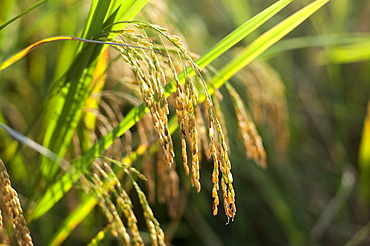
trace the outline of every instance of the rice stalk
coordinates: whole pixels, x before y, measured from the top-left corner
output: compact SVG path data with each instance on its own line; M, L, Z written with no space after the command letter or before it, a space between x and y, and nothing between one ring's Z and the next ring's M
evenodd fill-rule
M220 105L223 99L223 95L218 91L216 91L216 92L212 98L213 98L214 106L214 110L222 128L224 133L227 146L229 146L228 141L228 136L227 132L226 123L222 109Z
M96 246L100 245L99 243L105 238L105 234L111 230L111 226L109 225L107 226L98 232L94 238L89 242L88 246Z
M176 112L180 133L184 169L187 174L191 173L191 182L198 192L201 190L199 165L201 142L200 143L196 117L200 119L199 111L197 117L195 109L198 105L198 93L194 81L188 74L188 65L198 77L207 98L205 104L208 124L209 150L214 160L215 169L220 170L222 182L222 189L225 213L229 219L234 218L236 210L235 201L235 195L232 184L231 165L228 155L228 149L223 127L218 118L223 116L215 109L206 84L197 65L195 64L178 36L170 34L166 29L156 25L136 21L131 23L136 29L114 30L113 34L118 34L118 39L108 40L116 42L122 42L130 44L141 45L153 49L149 51L144 49L136 50L128 46L120 46L114 47L120 51L123 58L133 71L138 82L145 105L149 108L162 155L169 168L174 164L174 155L172 139L168 129L168 122L169 106L163 88L167 82L173 80L176 88L175 93ZM159 43L154 43L146 34L150 31L154 31L158 36ZM219 178L215 171L213 176L215 190L219 189L218 185L215 180ZM218 201L214 202L213 214L217 214ZM180 67L185 75L180 79L178 75ZM161 202L165 201L166 195L159 193ZM167 174L161 165L161 175ZM190 150L190 160L188 160L188 150ZM153 51L161 49L161 53Z

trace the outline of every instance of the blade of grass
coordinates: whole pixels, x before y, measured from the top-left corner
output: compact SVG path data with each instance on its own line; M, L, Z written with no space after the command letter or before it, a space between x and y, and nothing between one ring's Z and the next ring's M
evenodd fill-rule
M221 87L224 83L239 71L260 55L266 50L290 32L318 10L328 2L331 0L318 0L313 2L289 17L271 29L260 36L253 42L244 49L241 53L222 69L217 77L212 81L212 85L209 89L211 94L216 89Z
M14 2L12 1L3 1L1 5L0 12L0 22L5 22L8 17L10 11ZM3 59L3 56L6 48L4 44L6 42L4 42L7 36L9 29L6 30L1 32L0 33L0 61L4 60ZM2 90L1 86L0 89L1 90Z
M84 117L84 124L87 128L91 130L95 130L96 116L91 110L95 110L98 109L99 101L99 97L97 97L97 95L103 88L105 83L106 77L106 72L108 65L108 51L106 48L102 54L99 59L94 73L92 85L91 83L91 94L87 100L85 106L88 110L85 112Z
M196 61L197 65L201 68L205 67L232 47L237 43L247 36L268 20L275 15L282 9L288 5L292 0L280 0L263 11L239 27L223 39L213 48L205 55L200 58L200 59ZM194 74L189 75L194 77Z
M48 245L53 246L61 245L70 234L77 226L91 211L95 206L98 202L96 200L91 198L92 197L88 197L86 200L81 202L79 207L72 212L68 217L61 225L58 229L58 230Z
M353 167L349 166L345 172L343 172L340 184L338 189L335 195L328 204L323 211L314 226L311 232L311 237L314 242L316 242L320 240L328 229L334 222L335 217L346 203L347 203L350 196L353 192L356 182L356 172Z
M318 65L339 64L344 64L362 62L370 60L370 43L368 39L366 42L360 42L351 44L344 46L334 47L327 50L328 51L318 53Z
M252 16L251 6L252 6L249 1L241 0L221 0L221 3L228 13L228 14L232 19L234 24L240 25L246 17L249 18Z
M287 39L282 40L273 46L265 52L260 56L263 60L267 60L272 58L281 53L294 50L315 47L322 47L339 45L343 45L368 42L370 39L370 35L365 33L350 33L352 34L344 33L339 34L325 35L317 36L313 36L299 37Z
M56 153L60 156L64 155L70 143L81 116L82 110L88 97L90 85L97 60L104 46L97 44L84 44L79 47L80 52L74 61L64 78L56 85L56 90L61 92L54 100L56 104L50 103L49 111L48 115L52 115L52 118L47 119L47 128L44 140L44 145ZM146 4L147 0L134 1L105 1L101 0L93 3L83 36L92 37L99 33L104 27L122 19L130 18ZM48 180L52 180L59 168L48 161L43 161L40 168L43 175ZM120 7L125 8L128 13L122 13L119 9ZM118 12L123 16L117 16ZM108 9L111 13L107 13Z
M19 142L22 143L27 146L46 157L55 162L65 166L68 166L68 162L53 152L29 138L20 133L13 129L1 123L0 124L0 128L2 128L6 133Z
M362 241L366 240L366 239L370 233L370 222L369 222L361 228L344 246L356 246L363 242Z
M350 15L352 9L352 5L355 5L349 0L342 0L340 1L333 1L333 2L330 6L330 10L331 18L336 21L335 22L335 27L334 27L337 32L341 32L345 30L348 24L349 15Z
M43 39L34 43L30 45L26 48L19 52L2 63L0 65L0 71L3 70L9 66L13 64L24 57L25 56L35 48L40 45L46 43L57 41L66 40L72 40L87 43L104 44L122 46L127 46L129 47L146 49L147 48L130 45L117 43L110 42L106 42L95 40L91 40L79 38L71 36L64 35L62 36L56 36Z
M71 141L73 133L78 123L84 105L87 98L93 72L97 59L102 49L102 45L88 44L80 44L78 50L78 54L74 60L66 74L56 85L57 94L53 99L49 101L46 115L52 116L46 119L46 130L43 145L56 153L60 156L64 155ZM108 10L112 0L103 1L99 0L92 3L84 31L83 38L92 37L98 33L102 28L107 15L109 15ZM48 182L53 179L59 167L43 158L40 168L42 174Z
M368 203L370 202L370 178L369 180L370 174L370 100L368 101L367 110L367 114L364 123L361 142L360 144L358 158L358 162L360 174L359 173L360 179L360 188L361 194L363 199Z
M17 15L4 23L5 24L0 25L0 31L7 26L24 15L41 5L46 2L50 0L42 0L40 1L26 9L26 10Z
M41 216L53 207L64 195L68 191L72 188L73 184L77 181L81 174L81 172L77 167L76 163L71 169L53 184L49 186L47 190L44 195L39 198L35 207L32 212L30 219L36 219ZM113 142L117 138L123 134L128 124L135 124L146 112L146 108L144 104L137 106L140 108L136 112L132 110L125 118L118 126L114 128L114 130L104 137L99 140L89 151L85 152L81 158L82 162L78 162L80 167L83 165L91 164L91 160L101 155Z

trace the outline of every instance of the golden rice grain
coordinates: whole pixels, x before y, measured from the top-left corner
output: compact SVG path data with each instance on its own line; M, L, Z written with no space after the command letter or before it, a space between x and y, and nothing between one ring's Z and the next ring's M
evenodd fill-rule
M23 211L21 207L17 192L11 187L11 184L7 170L1 159L0 161L0 181L2 189L3 198L8 214L11 219L11 221L14 231L16 241L19 246L25 246L23 245L31 246L33 245L32 240L29 229L28 229L26 221L23 215Z
M130 47L114 47L121 52L123 58L128 64L135 75L139 85L142 98L149 110L159 145L157 167L158 182L157 186L161 187L158 191L158 199L162 202L167 202L175 196L175 184L178 177L174 169L174 153L172 139L169 129L168 122L169 106L162 86L173 79L175 90L175 100L177 120L179 127L181 143L181 153L186 174L191 173L191 181L199 193L201 188L200 179L200 163L202 146L206 149L208 157L213 159L212 183L213 181L212 196L214 200L212 209L214 214L218 213L219 198L218 193L221 186L225 212L229 219L233 219L236 213L235 194L232 183L231 164L229 159L227 137L225 125L225 120L218 102L213 103L198 65L194 63L191 56L186 50L184 44L178 36L170 34L167 29L147 23L137 22L131 22L138 28L143 35L138 35L130 30L122 34L122 41L129 41L138 44L145 42L155 43L147 37L144 29L148 28L158 33L160 43L157 45L161 51L165 51L165 54L146 50L136 50ZM199 98L194 79L190 76L188 67L192 68L201 84L206 96L204 112L200 111L198 103ZM184 81L183 85L177 75L182 69ZM255 156L258 151L252 150L250 155ZM168 44L172 46L171 50L165 48ZM208 123L203 121L203 112ZM206 129L208 125L208 140Z
M247 156L247 157L252 158L262 167L266 167L266 153L263 147L262 143L262 139L258 133L254 124L251 120L238 94L232 86L228 84L227 88L233 100L239 127L239 131L240 135L243 140Z

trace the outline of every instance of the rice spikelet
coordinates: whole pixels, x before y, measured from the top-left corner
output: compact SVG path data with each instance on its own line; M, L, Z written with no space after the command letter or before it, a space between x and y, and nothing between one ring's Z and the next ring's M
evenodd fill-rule
M277 72L271 67L267 63L256 61L252 63L245 69L241 71L243 78L243 86L241 92L245 91L245 94L248 98L248 102L253 119L256 123L265 125L268 127L270 135L275 138L275 146L278 153L282 154L286 152L286 147L289 140L289 132L288 123L289 119L285 91L285 86Z
M21 207L17 192L11 187L11 184L7 170L1 159L0 162L0 179L2 190L3 198L8 214L11 219L12 224L14 231L16 241L19 246L33 246L32 240L29 229L28 229L26 221L23 215L23 211Z
M219 179L221 183L225 212L229 220L233 219L236 213L235 196L232 183L231 166L229 158L226 133L223 124L223 116L219 109L215 108L198 65L194 62L178 36L170 34L166 28L144 22L129 21L127 22L139 31L127 30L112 31L120 36L112 40L147 47L153 50L142 49L138 50L128 47L115 47L121 54L124 60L131 68L139 84L142 98L150 112L160 148L160 156L157 166L159 182L165 183L165 179L174 178L177 174L164 166L162 160L171 168L174 164L174 155L172 138L169 132L168 122L169 106L162 86L173 79L174 83L176 113L180 130L181 148L183 164L186 174L191 173L191 181L199 193L201 188L200 177L201 139L204 143L205 131L202 116L198 108L198 90L190 73L194 72L203 89L206 99L205 104L205 114L207 119L209 143L203 145L208 148L208 156L213 158L214 170L212 178L214 185L212 195L214 199L213 213L217 214L219 202L218 195ZM161 202L168 201L169 191L164 192L160 191L158 195ZM147 29L158 34L157 43L147 37ZM177 75L181 70L183 73L181 79ZM153 51L160 49L161 53ZM199 137L200 129L203 135ZM159 183L159 187L165 187Z
M233 87L229 84L227 84L227 88L233 100L234 106L236 112L238 123L240 136L243 140L244 145L247 157L254 159L261 167L266 168L266 153L262 144L262 139L258 133L254 124L246 110L242 101L239 95Z

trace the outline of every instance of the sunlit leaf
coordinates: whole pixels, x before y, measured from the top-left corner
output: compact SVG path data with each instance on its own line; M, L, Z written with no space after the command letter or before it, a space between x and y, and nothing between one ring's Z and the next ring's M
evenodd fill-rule
M111 45L124 46L128 46L136 48L143 48L141 47L124 44L108 42L106 42L95 40L91 40L79 38L71 36L53 36L55 37L51 37L43 39L28 46L28 47L21 51L16 54L5 61L0 65L0 71L6 68L21 59L38 46L42 44L56 41L67 40L71 40L83 42L87 43L104 44Z
M24 15L41 5L46 2L50 0L42 0L34 4L28 8L24 11L20 13L14 17L4 23L5 24L0 25L0 31L7 26Z
M359 158L360 178L361 188L363 199L367 201L368 202L370 202L370 178L369 180L370 174L370 102L369 100L367 107L367 114L365 119L362 133L362 137L360 145L359 153L358 160Z

